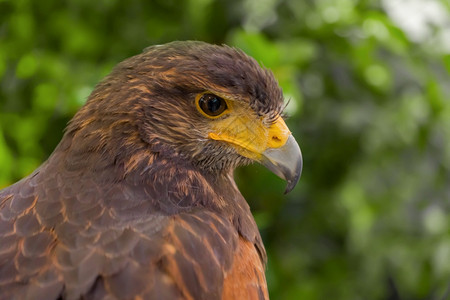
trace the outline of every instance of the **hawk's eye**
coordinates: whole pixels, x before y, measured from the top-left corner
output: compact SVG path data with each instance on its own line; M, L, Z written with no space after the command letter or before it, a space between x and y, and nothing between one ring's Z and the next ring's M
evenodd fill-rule
M198 99L197 104L198 106L204 114L211 117L215 117L219 116L227 109L227 105L226 101L222 98L213 94L204 94Z

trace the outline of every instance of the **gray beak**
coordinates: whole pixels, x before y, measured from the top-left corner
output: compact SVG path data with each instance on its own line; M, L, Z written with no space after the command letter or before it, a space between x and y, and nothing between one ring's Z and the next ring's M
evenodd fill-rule
M296 185L302 173L302 156L300 148L298 144L291 134L284 145L279 148L270 148L264 151L260 163L266 167L281 178L287 181L287 184L285 194L290 192Z

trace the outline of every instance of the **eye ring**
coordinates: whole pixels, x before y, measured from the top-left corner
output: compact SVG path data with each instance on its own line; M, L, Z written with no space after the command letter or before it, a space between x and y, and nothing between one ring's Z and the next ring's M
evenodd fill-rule
M228 108L226 100L216 95L209 93L204 93L206 94L201 94L197 96L196 103L197 108L201 113L209 118L217 118L224 114Z

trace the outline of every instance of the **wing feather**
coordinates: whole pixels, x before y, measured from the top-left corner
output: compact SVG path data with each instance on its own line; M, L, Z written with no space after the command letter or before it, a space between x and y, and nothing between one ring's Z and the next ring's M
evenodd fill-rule
M79 187L80 193L70 194L74 191L71 182L58 172L61 168L45 166L42 170L0 192L0 299L55 299L61 296L66 299L129 299L133 298L152 299L228 299L231 286L244 289L248 299L266 299L267 294L262 260L254 246L241 245L243 240L231 216L206 207L182 207L177 214L174 207L159 206L158 203L181 203L178 198L193 204L196 199L187 199L188 191L183 187L182 194L160 192L136 179L115 182L99 187L93 177L85 176ZM195 195L200 197L199 179L191 174L180 178L198 180L190 186L197 186ZM163 199L172 195L176 197L169 201ZM249 269L254 263L259 267ZM240 264L249 268L237 268ZM240 285L232 279L244 282ZM242 260L249 256L252 260ZM53 176L46 176L47 172Z

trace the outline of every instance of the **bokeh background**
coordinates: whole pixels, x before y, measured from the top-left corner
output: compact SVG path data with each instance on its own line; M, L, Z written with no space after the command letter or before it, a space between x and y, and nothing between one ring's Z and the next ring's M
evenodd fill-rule
M287 122L301 146L304 157L304 173L298 186L288 195L283 195L284 183L262 167L252 166L238 170L236 176L242 192L249 202L259 225L269 256L267 275L271 298L276 299L442 299L449 296L450 264L450 4L445 0L304 0L190 0L186 1L164 0L154 1L80 0L66 1L0 0L0 187L4 187L27 175L46 159L60 140L67 122L84 102L96 83L123 59L141 52L147 46L177 40L193 39L239 47L275 73L289 102Z

